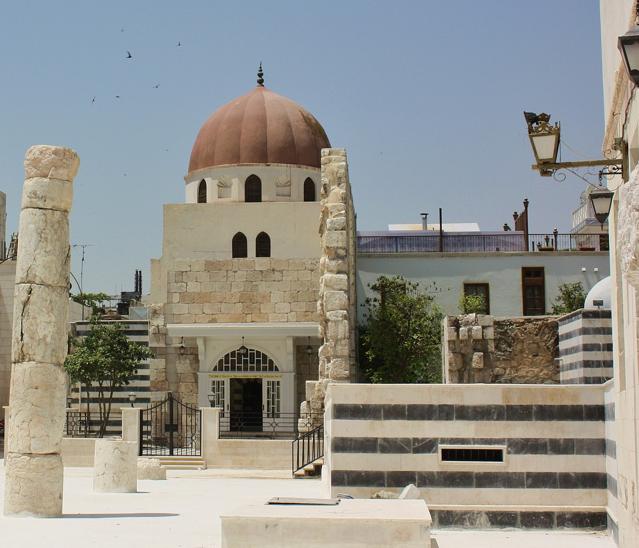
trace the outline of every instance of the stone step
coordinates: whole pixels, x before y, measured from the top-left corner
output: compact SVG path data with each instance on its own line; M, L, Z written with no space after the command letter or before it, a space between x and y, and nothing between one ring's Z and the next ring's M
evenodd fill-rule
M205 460L201 457L179 456L160 456L156 457L148 457L151 458L158 458L163 467L170 470L186 470L190 469L195 470L202 470L207 468Z

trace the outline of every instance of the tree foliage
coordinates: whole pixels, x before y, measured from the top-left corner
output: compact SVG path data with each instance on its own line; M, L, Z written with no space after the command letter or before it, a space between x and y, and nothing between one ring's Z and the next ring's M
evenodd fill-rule
M431 296L421 291L418 284L408 281L401 276L389 277L381 276L369 287L378 295L365 301L364 325L360 329L360 352L363 368L369 380L374 383L432 383L441 382L441 322L443 315L439 308L435 305Z
M470 314L474 313L481 314L486 314L486 303L485 299L482 295L464 294L460 298L459 305L460 311L464 314Z
M564 283L559 286L559 294L552 305L552 314L566 314L574 311L583 308L585 303L586 295L585 291L581 282L576 282L572 283Z
M73 351L67 356L64 366L72 383L81 383L89 394L95 387L98 393L98 401L100 424L99 436L103 438L110 415L114 391L121 386L128 385L131 379L136 373L141 362L150 357L150 351L145 347L137 343L129 341L122 327L116 323L100 323L96 316L92 318L90 330L86 336L73 340Z
M94 316L103 310L103 302L110 300L110 296L103 292L93 293L84 292L70 296L73 301L86 307L90 307Z

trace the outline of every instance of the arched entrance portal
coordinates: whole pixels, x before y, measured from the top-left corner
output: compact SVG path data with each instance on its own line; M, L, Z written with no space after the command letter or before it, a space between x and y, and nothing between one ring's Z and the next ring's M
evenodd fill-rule
M229 352L219 359L211 371L211 404L222 409L220 424L221 431L258 433L272 430L274 420L280 418L281 393L281 381L279 369L267 354L254 348L242 347Z

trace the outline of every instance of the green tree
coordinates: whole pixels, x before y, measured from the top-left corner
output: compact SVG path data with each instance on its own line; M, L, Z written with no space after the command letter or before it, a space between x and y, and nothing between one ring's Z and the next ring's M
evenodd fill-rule
M552 314L566 314L574 311L583 308L585 303L586 295L585 291L581 282L576 282L572 283L564 283L559 286L559 294L552 305Z
M443 315L439 308L435 305L431 296L421 291L418 284L408 281L401 276L389 277L382 276L369 286L378 295L365 301L364 325L360 329L360 355L366 375L372 383L434 383L441 382L441 322Z
M100 425L98 437L104 436L111 411L113 395L116 389L129 384L132 377L136 374L140 363L151 356L149 349L137 343L129 341L122 327L116 323L101 323L95 315L91 321L91 327L87 335L74 340L72 352L67 356L64 366L72 383L81 383L85 388L87 394L95 388L98 394L98 404Z
M460 297L459 306L460 311L464 314L470 314L474 313L481 314L486 314L486 303L484 298L482 295L464 294Z
M94 316L103 311L103 302L110 300L110 296L102 292L97 293L81 293L70 296L73 301L91 309Z

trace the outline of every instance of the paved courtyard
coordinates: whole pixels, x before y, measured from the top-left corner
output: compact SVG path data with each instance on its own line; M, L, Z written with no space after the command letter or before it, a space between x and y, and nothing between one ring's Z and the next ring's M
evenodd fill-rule
M311 497L320 496L321 488L319 480L294 480L286 478L286 472L209 470L198 472L170 472L168 481L140 481L138 494L93 494L92 488L91 468L70 468L65 470L64 518L58 519L6 518L2 516L2 496L0 496L0 544L1 548L97 548L106 547L129 548L211 548L220 546L219 514L245 502L264 500L272 496L286 496ZM612 540L602 533L501 531L489 532L444 530L434 532L438 548L503 548L516 546L520 548L615 548ZM4 466L0 460L0 495L4 493Z

